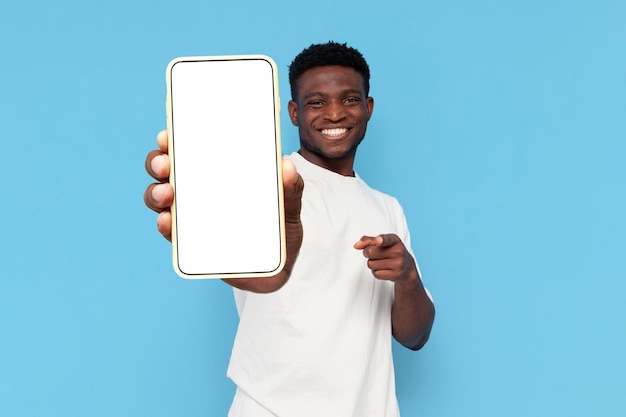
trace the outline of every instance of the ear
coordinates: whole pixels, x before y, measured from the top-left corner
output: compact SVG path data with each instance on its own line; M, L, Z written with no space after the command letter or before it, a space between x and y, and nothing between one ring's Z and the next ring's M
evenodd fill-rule
M298 108L297 104L294 100L290 100L288 104L288 111L291 121L294 126L299 126L298 117Z
M368 122L371 117L373 113L374 105L374 100L373 98L368 96L366 99L366 106L368 114Z

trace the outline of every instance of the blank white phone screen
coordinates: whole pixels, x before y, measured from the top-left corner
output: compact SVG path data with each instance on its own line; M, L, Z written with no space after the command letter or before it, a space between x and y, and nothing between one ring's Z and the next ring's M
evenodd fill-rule
M276 107L274 67L265 59L220 59L216 60L180 61L170 66L171 142L173 157L173 184L175 191L175 215L174 258L180 272L190 278L217 275L221 278L235 274L252 275L277 271L280 266L283 248L281 244L280 163L280 141Z

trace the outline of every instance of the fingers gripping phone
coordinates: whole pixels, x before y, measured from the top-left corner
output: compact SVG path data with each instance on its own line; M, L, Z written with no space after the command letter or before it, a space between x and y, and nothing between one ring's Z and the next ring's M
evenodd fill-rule
M226 278L271 276L281 271L285 262L285 242L278 84L276 65L270 57L259 55L244 56L174 58L167 67L167 123L171 169L170 180L175 192L175 200L172 209L172 241L174 270L183 278Z

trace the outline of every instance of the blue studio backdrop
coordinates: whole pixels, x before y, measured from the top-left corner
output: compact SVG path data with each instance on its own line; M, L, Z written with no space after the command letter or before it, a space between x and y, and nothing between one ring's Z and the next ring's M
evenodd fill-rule
M375 110L366 138L357 155L357 172L373 186L396 196L404 206L425 282L435 297L438 314L430 342L417 354L394 344L398 395L403 416L447 417L466 416L626 416L626 320L624 259L626 254L626 174L623 161L626 150L626 2L620 1L386 1L360 0L303 2L273 1L71 1L45 2L25 0L0 5L1 144L0 169L2 176L0 302L0 417L81 416L225 416L235 387L224 375L237 322L231 288L219 281L190 282L177 277L172 269L169 244L155 231L155 215L143 206L142 192L150 180L143 168L145 154L155 147L155 134L165 127L165 66L176 56L262 53L273 57L279 65L282 103L289 101L287 66L297 53L312 43L336 40L358 47L370 62ZM297 133L282 108L283 152L297 150Z

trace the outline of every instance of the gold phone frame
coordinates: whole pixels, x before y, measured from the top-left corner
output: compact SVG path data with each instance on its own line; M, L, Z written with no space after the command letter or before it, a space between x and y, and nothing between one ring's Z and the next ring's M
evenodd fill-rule
M166 70L167 98L166 108L167 114L167 124L170 165L170 176L169 181L175 192L175 201L171 208L172 220L172 260L174 269L179 276L187 279L268 277L279 273L284 268L286 257L286 245L283 192L282 171L282 157L280 127L280 104L277 67L274 61L266 55L234 55L232 56L204 56L176 58L169 63ZM182 111L177 111L178 106L183 106L187 113L193 113L197 107L207 106L225 117L221 112L221 107L210 107L214 104L204 97L208 95L194 90L195 86L183 74L194 74L190 66L182 67L192 63L202 64L204 68L210 68L210 63L220 63L213 68L224 67L236 71L227 71L237 73L237 63L246 64L250 67L265 68L265 64L270 64L272 86L271 88L273 112L271 117L268 109L265 104L265 97L270 88L263 85L263 104L262 108L264 117L258 124L262 127L262 140L268 145L264 145L262 153L264 160L269 158L269 133L270 128L263 128L273 122L274 129L274 143L275 152L272 152L272 161L262 163L275 167L275 179L276 203L272 198L257 194L257 201L263 201L264 206L258 210L272 214L266 216L271 226L265 226L257 223L251 224L244 230L237 229L235 233L243 235L249 230L262 229L260 233L270 236L269 242L264 241L268 236L256 236L256 244L252 245L244 239L232 242L227 231L218 232L218 236L206 236L205 240L201 238L204 234L195 230L196 224L188 224L187 219L179 216L185 207L186 213L191 213L195 210L182 205L186 204L191 207L196 207L200 205L178 201L179 197L177 190L181 190L180 199L192 200L192 197L187 197L195 194L182 187L182 181L177 176L183 177L184 168L187 169L179 159L177 152L183 152L176 148L183 149L190 148L191 139L186 139L192 134L180 127L184 125L187 116ZM237 200L239 195L225 193L224 200L217 201L217 204L206 203L214 208L207 210L206 219L195 213L195 223L202 227L206 226L207 230L220 229L221 219L208 220L212 210L221 209L221 217L228 216L221 205L228 205L230 200ZM242 94L246 94L250 90L256 91L256 85L262 83L254 83L251 76L249 82L245 77L232 80L220 80L219 84L213 79L204 78L199 84L208 83L207 91L213 89L221 91L223 81L232 84L227 84L237 95L241 84L247 84L248 88ZM181 92L182 86L188 90L192 90L193 100L201 100L200 104L194 107L188 104L181 104L187 100ZM204 175L202 170L209 169L210 163L202 166L194 158L194 152L186 151L192 161L188 166L197 166L196 172L200 172ZM217 171L212 174L210 180L217 176L219 181L229 180L229 172ZM209 265L205 271L202 265L204 253L213 260L207 261L207 265L212 263L223 264L212 269ZM229 259L233 250L242 251L239 257L245 257L245 261L239 266L239 259ZM211 240L225 238L228 242L228 246L220 253L219 244ZM235 165L237 161L237 155L222 155L218 157L226 160L231 159L231 165ZM265 179L263 187L274 189L271 183L270 174L262 175ZM255 251L268 249L267 260ZM238 190L244 193L249 192L253 195L257 190L251 186L249 190ZM247 182L239 179L236 186L245 187ZM233 146L226 140L220 140L219 143L229 147ZM237 212L241 204L233 203L232 210ZM206 252L200 253L201 245L206 245ZM253 155L253 166L259 158L258 155ZM221 119L212 123L217 126L221 126ZM218 186L217 181L213 181L215 188L227 188ZM238 105L236 111L242 111L239 105L235 103L230 106ZM256 212L248 212L252 217L256 216ZM274 223L275 221L279 229L275 232ZM237 117L245 119L245 115L238 114ZM274 204L276 204L277 213L273 211ZM221 95L230 94L229 89ZM224 100L230 103L231 96ZM251 216L240 216L239 219L243 219ZM257 146L255 141L249 148ZM218 160L213 157L214 162L217 166ZM260 69L259 72L265 73L266 69ZM190 243L192 238L186 236L193 236L194 243ZM201 143L207 143L204 136ZM246 100L249 98L244 96L240 100ZM240 169L247 168L239 166L234 169ZM251 102L256 97L251 95ZM206 194L203 187L201 194ZM193 177L185 174L187 179ZM200 116L189 116L198 119ZM273 117L272 122L266 119ZM233 130L237 130L238 126L234 126ZM235 152L240 153L240 147ZM264 80L268 76L262 75ZM185 139L178 139L178 135ZM209 230L206 235L212 234ZM245 110L251 114L251 110ZM265 172L265 164L262 171ZM266 244L269 248L263 248ZM227 130L225 137L229 134ZM199 234L199 238L194 235ZM257 261L255 257L260 257ZM244 264L249 261L249 265ZM268 232L264 232L267 228Z

